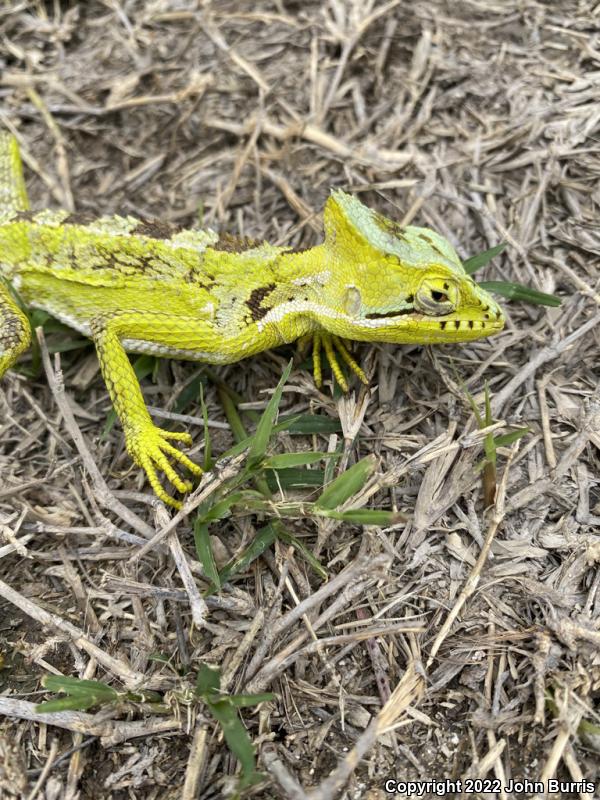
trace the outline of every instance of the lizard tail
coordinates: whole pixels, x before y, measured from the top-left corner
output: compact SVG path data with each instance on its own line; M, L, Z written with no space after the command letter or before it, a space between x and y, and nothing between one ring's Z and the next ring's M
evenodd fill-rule
M5 220L10 219L16 212L29 210L30 206L26 189L18 143L15 137L6 132L0 132L0 224Z

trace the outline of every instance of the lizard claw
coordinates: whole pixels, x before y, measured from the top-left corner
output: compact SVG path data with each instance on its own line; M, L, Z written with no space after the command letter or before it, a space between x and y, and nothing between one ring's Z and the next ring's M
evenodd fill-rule
M320 388L322 384L321 355L321 344L325 352L326 358L341 389L346 393L349 389L348 384L339 364L336 354L336 350L343 360L364 384L368 384L368 380L364 372L350 353L343 339L324 331L318 331L313 336L313 373L316 386Z
M142 428L126 434L126 441L127 449L135 463L146 471L149 482L156 495L166 504L177 509L182 508L182 503L169 495L162 486L158 478L157 469L161 470L176 490L183 494L189 492L192 488L192 482L182 479L176 472L167 456L178 462L193 474L199 476L204 471L187 456L171 444L168 440L178 441L188 446L192 445L192 438L188 433L166 431L151 424Z

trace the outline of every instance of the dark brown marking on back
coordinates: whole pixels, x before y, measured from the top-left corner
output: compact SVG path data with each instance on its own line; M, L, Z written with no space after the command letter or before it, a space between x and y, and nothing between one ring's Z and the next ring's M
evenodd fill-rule
M21 221L26 222L30 222L34 221L34 219L38 212L27 210L29 211L20 211L14 214L12 218L8 221L13 222L19 222Z
M228 233L221 233L217 242L209 245L210 249L223 252L236 253L244 252L259 246L259 242L248 237L237 237Z
M88 212L72 212L64 219L62 224L79 225L88 225L93 223L97 221L98 217Z
M255 288L251 293L249 299L245 301L252 315L252 319L256 322L263 318L270 309L261 307L262 301L276 288L276 284L268 284L270 285Z
M186 283L191 284L210 292L215 286L217 282L213 278L213 280L208 279L206 275L200 271L190 270L181 277Z
M166 239L170 239L173 235L182 230L182 227L170 222L166 222L161 220L152 219L150 220L139 220L133 232L134 234L162 240Z

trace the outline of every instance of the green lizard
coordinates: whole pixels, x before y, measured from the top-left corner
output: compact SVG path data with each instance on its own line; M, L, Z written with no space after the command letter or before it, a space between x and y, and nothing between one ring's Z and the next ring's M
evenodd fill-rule
M364 383L367 379L343 340L398 343L438 343L468 341L499 332L505 321L498 303L468 276L450 242L429 228L403 227L364 206L356 197L333 190L324 210L325 242L301 252L201 230L182 230L171 224L119 216L86 219L64 210L30 211L17 142L11 135L0 134L0 295L0 378L31 343L30 325L20 306L42 309L93 340L110 397L124 429L127 449L136 464L143 468L156 495L174 508L182 504L163 489L157 470L182 494L192 486L175 471L171 459L198 476L202 469L170 442L191 445L189 433L165 431L153 424L126 352L144 353L225 365L302 337L312 336L315 381L321 385L321 348L341 388L348 389L337 354Z

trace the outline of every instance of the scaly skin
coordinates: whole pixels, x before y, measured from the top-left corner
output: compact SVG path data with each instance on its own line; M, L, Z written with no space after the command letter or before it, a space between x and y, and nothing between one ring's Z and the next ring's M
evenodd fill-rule
M302 252L220 236L212 231L181 230L172 225L116 216L90 220L62 211L30 212L16 140L0 133L0 274L25 306L42 309L94 340L107 389L124 429L127 448L135 463L144 469L157 496L176 509L182 505L163 490L156 470L160 470L179 492L189 491L190 484L179 477L169 459L173 459L198 476L202 470L169 441L191 444L189 434L165 432L152 423L126 352L138 352L218 364L230 363L302 337L312 337L315 381L321 383L320 353L322 347L340 386L348 389L335 350L364 383L367 379L342 340L401 343L441 343L473 340L500 331L505 323L501 308L466 274L451 244L432 230L411 226L402 228L341 191L333 191L324 209L325 237L323 244ZM0 378L31 342L28 321L8 290L0 282Z

